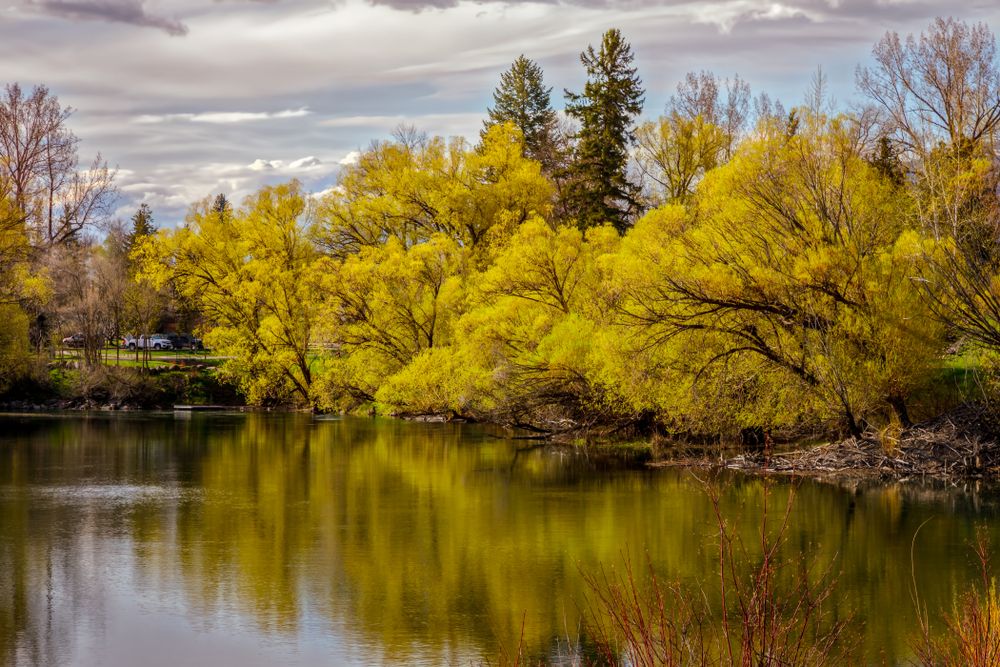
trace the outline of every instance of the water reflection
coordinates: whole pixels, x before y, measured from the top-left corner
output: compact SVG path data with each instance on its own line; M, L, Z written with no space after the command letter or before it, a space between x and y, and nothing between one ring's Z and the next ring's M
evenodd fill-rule
M532 659L567 663L586 641L579 629L585 586L579 572L619 562L624 549L639 561L648 556L661 574L710 587L716 573L714 512L698 482L685 472L615 469L581 454L506 440L477 427L356 419L315 421L306 415L248 415L40 417L0 417L0 662L7 664L202 664L218 660L248 664L311 664L392 662L466 664L516 646L524 623L524 646ZM910 543L915 528L930 517L917 542L915 566L922 596L932 610L948 607L954 591L976 575L966 545L979 524L987 524L1000 545L995 496L991 490L944 490L918 485L833 486L806 482L797 491L785 552L819 565L836 560L840 590L831 612L854 617L870 660L894 663L904 659L915 618L910 601ZM754 544L764 492L761 481L732 476L722 485L721 509L749 544ZM769 495L772 506L782 507L790 487L782 482Z

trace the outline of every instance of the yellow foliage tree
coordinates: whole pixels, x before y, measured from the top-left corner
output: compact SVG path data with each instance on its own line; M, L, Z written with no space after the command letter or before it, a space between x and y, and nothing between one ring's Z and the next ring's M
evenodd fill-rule
M407 248L442 233L469 248L502 241L518 225L534 214L545 214L551 206L552 186L542 174L540 164L523 156L523 140L518 130L508 123L489 127L477 149L460 139L448 140L403 134L397 141L377 143L361 155L357 163L344 169L336 188L321 201L317 214L323 228L321 241L331 255L340 257L396 238Z
M327 362L323 382L323 393L329 405L342 406L375 399L378 389L386 379L402 370L423 352L446 345L450 342L453 322L460 310L464 294L463 282L469 251L446 235L438 233L408 249L400 239L391 238L385 244L366 247L342 260L327 257L321 262L319 287L323 296L323 339L327 347L338 352Z
M675 227L676 236L661 234L662 242L651 247L655 218L636 228L636 242L626 241L626 251L658 264L655 271L632 270L625 312L630 321L648 326L647 336L654 342L667 342L691 353L688 370L696 380L714 376L725 381L741 380L742 391L733 397L759 407L770 403L771 410L753 409L748 417L795 423L806 412L840 416L849 432L860 433L865 417L882 406L890 406L903 424L910 422L905 401L942 349L943 335L913 279L922 255L921 239L908 228L907 207L895 188L860 157L853 124L847 119L828 120L806 113L796 135L769 133L745 146L731 162L706 176L698 192L695 220Z
M577 228L561 227L554 229L540 219L532 219L521 226L490 268L477 277L469 310L457 323L456 354L463 360L461 366L476 379L463 385L477 390L476 408L513 423L536 425L568 417L582 424L610 417L605 400L607 393L596 381L600 348L592 343L607 322L604 286L609 261L620 243L618 233L609 226L593 228L586 235Z
M163 232L140 243L134 253L143 266L143 276L160 285L170 280L180 296L193 302L206 317L209 329L206 342L227 359L221 370L236 382L249 401L256 404L292 399L310 406L313 402L312 387L315 359L311 353L316 317L314 286L318 254L308 226L307 199L298 182L264 188L246 199L242 207L230 216L220 216L205 202L193 209L184 228Z
M643 175L649 181L647 185L654 205L672 202L684 203L692 196L699 181L705 174L720 163L724 151L732 141L724 131L699 115L689 118L675 112L654 122L650 121L640 125L636 132L637 162Z
M27 372L30 358L29 331L29 318L25 306L38 306L49 299L51 290L47 274L44 270L32 270L31 251L24 219L0 182L0 390L5 390L10 382Z

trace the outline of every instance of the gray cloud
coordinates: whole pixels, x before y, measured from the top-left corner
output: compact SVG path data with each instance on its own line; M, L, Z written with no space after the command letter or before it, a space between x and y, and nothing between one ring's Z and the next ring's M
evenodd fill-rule
M480 5L497 4L512 6L540 3L559 6L594 9L618 9L623 11L660 8L667 12L703 18L706 22L715 23L727 31L738 23L796 18L803 18L816 21L833 18L851 18L877 20L892 17L904 17L925 13L930 0L705 0L565 0L470 0ZM372 6L384 6L399 10L418 12L425 10L455 8L464 0L367 0Z
M833 95L846 104L853 100L855 66L868 60L871 46L888 28L904 34L921 31L936 14L989 22L1000 29L1000 9L993 0L634 0L44 0L13 0L13 10L0 15L0 82L45 83L64 103L78 109L70 121L85 160L98 151L119 167L123 219L143 200L153 207L158 224L172 225L183 219L189 203L222 191L236 202L259 187L296 177L314 192L331 188L340 169L357 159L357 151L405 122L434 135L476 137L499 75L520 52L540 62L553 89L553 106L561 107L561 89L580 90L586 78L578 54L610 27L619 27L633 46L647 93L644 118L657 117L684 72L704 69L743 76L753 87L793 105L800 100L817 65L823 65ZM184 41L165 38L189 27Z
M147 12L142 0L30 0L27 5L43 13L66 19L82 21L91 20L128 24L143 27L160 29L173 36L182 36L188 33L188 27L179 21Z

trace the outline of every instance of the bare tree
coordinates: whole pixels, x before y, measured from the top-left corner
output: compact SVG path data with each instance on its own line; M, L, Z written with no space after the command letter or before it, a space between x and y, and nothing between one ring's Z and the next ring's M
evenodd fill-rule
M937 241L933 251L926 253L926 270L921 278L939 316L964 335L991 347L1000 347L1000 204L997 197L1000 178L997 167L1000 124L1000 79L995 38L986 25L938 18L918 37L910 35L904 41L894 32L887 33L873 48L874 65L857 70L858 85L881 113L882 134L896 149L906 170L918 220L928 235Z
M702 120L719 128L726 138L721 159L726 162L731 158L737 144L744 134L750 119L750 108L751 92L749 84L738 75L731 78L721 79L712 72L702 71L698 73L689 72L677 87L667 106L668 115L675 114L687 120L693 120L700 116Z
M105 323L108 338L116 342L116 363L120 362L121 340L125 333L125 326L127 322L127 308L126 299L132 281L130 275L130 264L127 252L128 246L128 234L122 221L116 221L111 224L103 247L95 260L95 278L104 301Z
M750 87L739 76L722 80L711 72L703 71L698 73L690 72L678 85L666 108L666 114L657 120L644 123L636 130L634 165L639 174L647 203L653 205L669 202L685 202L693 195L696 185L706 172L729 160L747 129L750 106Z
M0 101L0 159L0 196L8 196L20 213L20 223L29 229L38 245L48 247L66 242L90 226L106 221L117 194L113 184L115 173L98 155L87 169L79 170L78 139L65 125L74 109L61 106L57 98L44 86L37 86L27 93L16 83L6 86Z
M938 18L918 37L908 36L904 42L896 32L888 32L873 48L874 66L858 68L857 79L860 89L885 112L887 125L901 144L923 161L942 142L954 148L962 148L972 144L995 147L997 129L1000 124L1000 73L997 68L995 38L984 23L971 25L951 18Z
M100 364L100 354L106 334L107 315L106 308L108 302L96 278L97 267L95 249L91 243L84 242L63 245L52 249L46 256L47 270L52 279L54 306L64 334L73 333L83 334L83 358L88 367Z

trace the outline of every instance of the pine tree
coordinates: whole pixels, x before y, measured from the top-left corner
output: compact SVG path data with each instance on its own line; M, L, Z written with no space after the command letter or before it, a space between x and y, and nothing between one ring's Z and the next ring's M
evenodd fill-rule
M872 154L869 159L869 163L880 173L898 187L904 183L904 169L898 153L891 138L887 136L880 137Z
M211 209L213 213L217 215L220 222L225 222L226 218L231 215L232 211L231 203L223 193L219 193L214 200Z
M494 107L488 109L489 118L485 121L483 135L493 125L510 122L520 130L524 138L526 156L542 162L544 167L551 167L555 138L556 114L550 104L550 95L552 88L544 86L542 69L539 65L522 54L512 64L509 70L502 74L500 84L493 92Z
M156 228L153 224L153 214L148 204L142 203L131 219L132 225L132 229L127 236L127 246L129 250L133 249L138 241L142 238L150 236L154 233Z
M609 222L622 234L640 211L639 187L628 180L627 169L629 156L628 149L635 136L634 118L642 112L644 93L636 68L632 65L634 57L630 45L623 39L619 30L611 29L604 34L599 52L590 46L580 56L589 77L581 94L566 91L567 102L566 113L580 122L575 156L569 168L569 180L566 193L568 207L574 212L581 229Z

